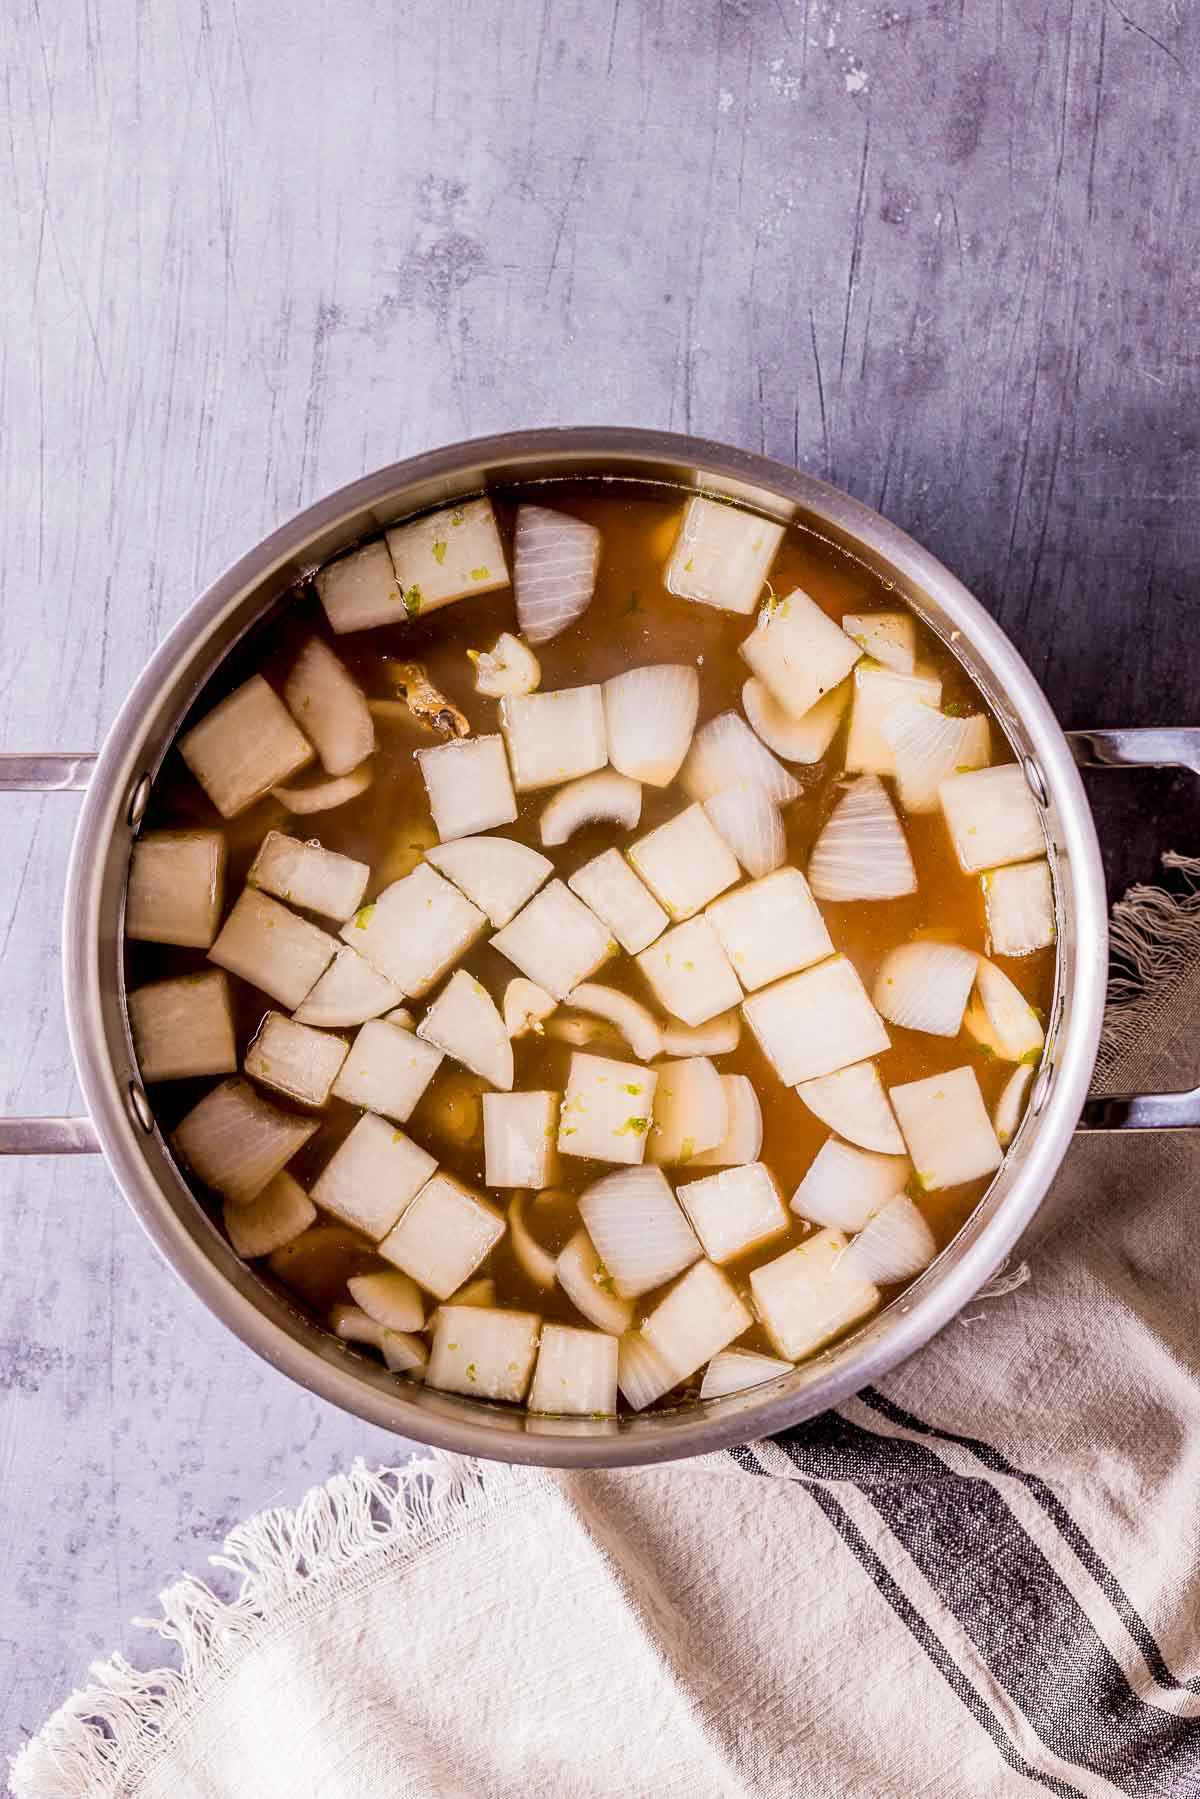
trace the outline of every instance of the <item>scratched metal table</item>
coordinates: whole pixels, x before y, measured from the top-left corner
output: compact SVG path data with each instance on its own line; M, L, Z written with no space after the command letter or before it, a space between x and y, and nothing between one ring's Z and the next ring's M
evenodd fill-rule
M0 213L0 496L0 749L94 747L154 643L221 566L301 504L368 469L433 443L526 423L629 422L697 431L805 464L893 516L953 566L1012 633L1069 726L1195 721L1199 167L1193 146L1200 21L1171 1L884 5L847 0L506 0L183 0L172 6L14 0L0 10L6 120ZM226 1335L161 1267L97 1162L4 1165L0 1445L0 1747L13 1748L100 1650L146 1650L126 1623L182 1565L196 1567L237 1517L300 1492L355 1455L395 1455L396 1444L295 1390ZM76 1104L59 996L56 933L74 800L4 802L2 1103L7 1111L70 1111ZM1182 775L1117 775L1098 794L1113 888L1154 873L1159 846L1197 847L1193 796Z

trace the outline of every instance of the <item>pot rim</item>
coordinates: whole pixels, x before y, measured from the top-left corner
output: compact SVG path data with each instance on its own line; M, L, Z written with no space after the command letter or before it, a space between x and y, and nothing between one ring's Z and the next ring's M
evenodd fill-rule
M830 1407L904 1362L968 1303L1017 1241L1043 1198L1069 1143L1087 1091L1099 1043L1107 979L1107 909L1096 830L1069 745L1040 687L1003 631L953 574L898 527L828 483L768 458L703 439L651 430L579 426L509 433L464 441L402 460L339 488L295 515L228 567L187 610L149 660L107 734L79 817L67 878L63 925L63 977L69 1035L83 1093L108 1165L151 1240L207 1307L257 1353L307 1389L371 1423L436 1447L509 1462L571 1467L644 1465L723 1448L776 1432ZM102 865L143 765L141 732L168 680L248 591L297 559L317 535L419 483L452 483L470 469L534 456L561 460L563 477L582 459L679 463L701 478L749 485L816 517L896 570L918 611L923 593L952 616L986 666L1027 734L1058 824L1058 884L1069 886L1074 927L1069 1029L1041 1086L1041 1104L1021 1166L988 1216L986 1196L924 1277L872 1320L856 1353L846 1353L797 1392L749 1394L687 1408L638 1420L639 1429L597 1437L506 1432L424 1408L344 1359L334 1360L266 1316L180 1223L142 1151L145 1131L116 1072L104 1026L106 994L101 965Z

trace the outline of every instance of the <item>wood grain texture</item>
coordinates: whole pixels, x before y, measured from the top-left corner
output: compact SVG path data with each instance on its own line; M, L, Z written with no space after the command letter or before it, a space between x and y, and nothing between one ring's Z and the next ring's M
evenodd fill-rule
M530 423L625 422L696 430L803 464L879 507L942 555L1010 631L1068 725L1190 721L1196 709L1200 201L1194 145L1200 30L1195 10L1163 0L860 4L855 0L507 0L294 0L10 1L0 12L4 97L0 221L0 748L92 748L154 644L226 562L314 496L399 455L462 436ZM387 1440L313 1402L245 1354L164 1273L99 1166L6 1166L0 1430L0 1698L6 1747L34 1725L94 1652L132 1638L123 1621L240 1514L298 1492L355 1452L383 1455ZM57 921L74 801L6 801L0 930L4 992L3 1102L11 1111L69 1108L73 1085L58 992ZM1194 792L1175 777L1109 777L1101 794L1113 884L1153 873L1156 846L1194 847Z

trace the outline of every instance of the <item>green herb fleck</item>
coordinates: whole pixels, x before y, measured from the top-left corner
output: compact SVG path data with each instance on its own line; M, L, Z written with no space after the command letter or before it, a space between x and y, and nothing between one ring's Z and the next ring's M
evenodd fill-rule
M611 1296L616 1297L614 1279L603 1262L598 1260L596 1272L593 1277L594 1283Z
M976 1052L987 1061L991 1062L997 1060L997 1055L995 1050L991 1044L981 1041L977 1041L975 1045Z
M696 1151L694 1138L690 1137L683 1138L680 1154L680 1161L683 1162L689 1161L695 1155Z
M355 928L361 930L366 929L375 910L375 904L373 903L360 909L355 916Z
M423 598L419 584L415 584L403 593L403 604L410 617L418 616L422 608Z
M690 573L693 572L694 561L693 557L689 557L683 566L684 572Z
M635 1117L631 1116L619 1127L615 1130L614 1135L621 1136L631 1134L644 1135L649 1128L650 1122L649 1117Z
M943 715L952 718L958 718L970 716L973 708L969 702L961 701L949 701L944 704L942 708Z
M635 1097L641 1094L642 1089L640 1083L622 1083L622 1090Z
M432 554L436 562L441 566L444 562L446 551L448 547L446 541L439 541L435 540L431 545Z
M469 571L472 581L479 581L486 580L490 574L487 565L481 565Z
M477 1375L476 1368L477 1364L473 1361L468 1364L465 1372L468 1379L475 1382Z
M393 1144L403 1141L404 1134L400 1129L394 1129L391 1140Z
M464 522L464 511L460 508L456 508L451 515L450 523L452 527L460 527Z
M1020 1059L1021 1064L1035 1068L1040 1064L1043 1052L1041 1047L1029 1049Z

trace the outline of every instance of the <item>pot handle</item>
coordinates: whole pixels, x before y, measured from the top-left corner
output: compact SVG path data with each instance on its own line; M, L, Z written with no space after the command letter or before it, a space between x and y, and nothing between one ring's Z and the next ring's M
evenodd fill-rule
M33 1117L0 1119L0 1155L32 1155L96 1153L100 1147L90 1118L84 1117ZM91 753L28 755L12 754L0 755L0 791L25 792L81 791L86 789L97 757Z
M1068 741L1077 764L1084 768L1180 767L1200 775L1200 727L1162 727L1068 732ZM1156 1094L1113 1095L1089 1100L1085 1105L1077 1128L1091 1132L1200 1128L1200 1087L1194 1089Z

